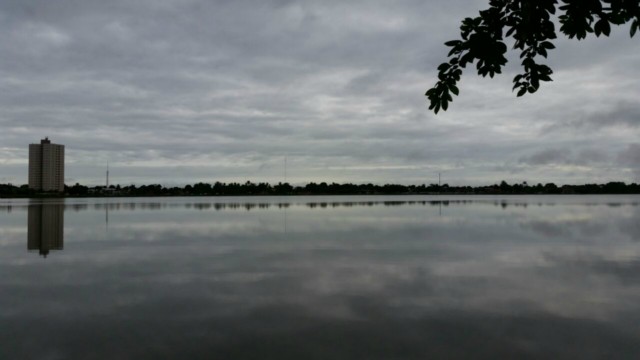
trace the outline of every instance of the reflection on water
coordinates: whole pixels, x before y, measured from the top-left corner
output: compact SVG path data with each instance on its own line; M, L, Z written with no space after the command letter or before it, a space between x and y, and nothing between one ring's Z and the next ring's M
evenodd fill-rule
M40 202L41 207L30 207L28 201L0 201L0 359L424 359L601 359L640 359L640 209L638 196L571 197L571 196L474 197L293 197L70 199ZM56 240L43 240L43 233L65 235L66 251L44 261L24 251L25 238L51 250Z
M117 198L102 198L94 199L97 203L75 202L83 200L70 199L60 204L66 210L77 212L92 210L108 211L163 210L181 208L201 210L267 210L273 208L281 209L292 207L306 207L314 209L327 209L345 207L366 207L383 206L387 207L408 206L428 206L439 207L453 205L469 205L474 204L491 205L505 209L510 207L547 206L555 206L556 202L548 196L540 197L540 199L526 199L522 196L514 196L510 199L499 199L489 196L474 196L473 199L443 200L376 200L354 201L344 200L324 201L317 197L304 201L297 200L297 197L288 198L286 202L276 200L271 202L256 202L254 198L247 197L239 201L229 201L222 197L211 201L203 201L198 198L188 198L181 201L159 201L151 201L136 199L138 201L129 201ZM593 196L584 196L584 200L577 197L571 198L578 201L572 204L586 206L604 206L613 207L622 206L622 204L613 202L602 202L595 200ZM32 205L18 203L0 204L0 211L9 213L13 210L25 209ZM624 206L638 206L640 202L634 199L624 201Z
M38 205L28 205L28 242L27 247L29 251L39 251L39 254L46 258L51 250L62 250L64 245L64 205L60 204L38 204Z

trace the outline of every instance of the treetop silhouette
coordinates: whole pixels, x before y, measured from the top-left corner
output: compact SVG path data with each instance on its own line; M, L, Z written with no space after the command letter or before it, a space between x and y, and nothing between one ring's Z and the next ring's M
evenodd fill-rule
M440 109L446 111L452 99L451 94L458 95L460 91L456 85L467 65L475 63L479 75L492 77L501 73L502 68L507 62L505 55L507 48L503 38L514 38L514 48L520 51L521 64L524 71L514 77L513 82L518 97L538 90L541 81L552 81L551 76L553 72L548 66L538 62L540 56L546 58L549 50L555 49L552 40L557 38L553 17L558 12L560 31L570 39L582 40L592 33L597 37L610 35L611 25L620 25L630 22L630 37L634 36L640 26L640 0L562 0L560 7L557 0L491 0L489 8L480 12L479 17L463 19L460 29L461 39L446 42L445 46L452 47L448 54L449 60L438 67L438 82L425 93L430 102L429 108L437 114Z

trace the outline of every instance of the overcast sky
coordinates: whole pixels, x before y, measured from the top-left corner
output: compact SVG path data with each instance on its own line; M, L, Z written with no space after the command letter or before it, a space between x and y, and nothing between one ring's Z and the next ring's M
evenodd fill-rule
M102 184L109 161L112 183L181 185L202 181L281 181L285 180L295 184L318 181L420 184L437 182L439 172L448 184L491 184L500 181L574 183L619 181L640 182L640 37L630 39L628 26L614 28L610 38L581 41L558 39L547 63L554 69L553 83L544 83L538 93L517 99L510 83L520 63L512 60L503 75L493 79L477 77L470 68L459 85L461 92L447 112L433 115L423 93L436 82L436 66L445 60L448 49L442 43L457 37L460 20L488 6L488 0L407 1L171 0L82 0L1 0L0 9L0 183L26 184L28 145L46 137L66 146L66 183Z

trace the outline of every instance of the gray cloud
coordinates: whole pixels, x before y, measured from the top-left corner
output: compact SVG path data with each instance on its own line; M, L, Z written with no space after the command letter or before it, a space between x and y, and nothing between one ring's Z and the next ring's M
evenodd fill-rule
M7 0L0 4L0 47L0 127L0 162L2 178L15 183L26 183L26 172L5 164L26 163L26 145L46 136L67 146L69 180L100 184L103 171L96 166L110 161L121 174L114 181L181 183L202 180L280 180L281 171L257 174L254 170L288 156L297 167L288 180L299 183L320 176L321 180L383 182L421 182L439 172L449 171L461 183L494 182L517 175L527 178L518 180L584 182L599 180L609 170L604 163L638 137L638 90L633 81L638 57L626 35L616 31L609 40L561 41L549 61L556 71L554 83L546 84L538 94L517 100L510 91L510 80L518 65L510 65L502 76L491 81L475 77L470 70L461 84L461 95L448 113L435 116L428 111L423 93L435 80L435 68L447 55L443 42L457 36L459 20L486 6L486 1L452 1L436 4L413 0L392 4L382 1L353 2L273 1L194 1L180 2L73 1ZM582 165L582 170L557 169L554 179L546 179L544 170L522 169L522 165L546 166L529 158L546 150L572 148L568 162ZM582 156L580 152L596 143L598 156ZM414 169L400 172L385 170L395 166ZM352 170L317 172L318 167ZM620 180L630 180L632 175L622 172Z
M540 151L528 156L518 159L521 163L534 166L541 165L569 165L586 166L605 162L608 158L607 153L599 149L591 148L582 149L576 152L565 148L553 148Z
M640 169L640 144L631 144L623 151L619 154L618 159L620 163L635 167Z
M587 131L600 130L604 128L618 127L625 129L637 129L640 124L640 106L635 101L629 100L615 100L611 103L605 104L598 108L584 109L579 109L561 120L549 123L545 131L547 133L564 129L577 129L581 131Z
M640 144L634 143L629 145L618 154L617 159L620 166L627 168L635 174L635 182L640 182Z
M547 149L532 155L529 157L521 159L521 162L534 165L544 165L558 163L565 163L568 158L568 151L559 149Z

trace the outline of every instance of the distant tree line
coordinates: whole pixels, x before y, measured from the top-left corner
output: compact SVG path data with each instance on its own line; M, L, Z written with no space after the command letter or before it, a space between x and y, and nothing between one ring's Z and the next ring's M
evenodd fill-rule
M349 183L343 184L322 182L318 183L312 182L302 186L294 186L288 183L280 183L273 185L264 182L256 183L248 181L244 183L232 182L228 183L216 182L212 184L201 182L183 187L165 187L159 184L122 186L118 185L89 187L77 183L72 186L65 186L65 196L78 197L107 196L234 196L257 195L383 195L438 194L640 194L640 185L635 183L629 184L622 182L611 182L604 184L564 185L559 187L553 183L531 185L526 182L513 184L509 184L505 181L495 185L473 187L469 186L454 186L433 184L411 185L389 184L380 185L372 184L355 184ZM16 186L11 184L0 184L0 197L26 197L59 196L59 193L45 193L29 189L27 185Z

